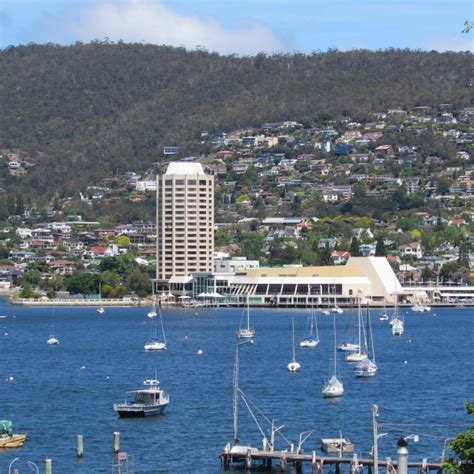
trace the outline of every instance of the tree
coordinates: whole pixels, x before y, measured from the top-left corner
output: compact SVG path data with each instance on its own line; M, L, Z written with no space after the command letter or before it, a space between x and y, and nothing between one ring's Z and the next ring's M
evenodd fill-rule
M123 247L130 247L131 243L130 238L126 235L121 235L116 238L116 242L118 246Z
M458 260L459 264L463 265L469 269L470 265L470 245L469 241L464 242L460 243L459 248Z
M148 273L144 272L139 268L134 268L136 269L131 270L127 277L126 285L128 289L136 293L140 297L145 297L150 291L152 287L152 284ZM116 293L116 287L111 293Z
M359 251L360 244L356 236L355 235L352 239L350 247L350 251L351 255L352 256L356 257L361 255L360 250Z
M444 466L447 471L451 473L462 474L472 474L474 470L474 426L464 432L460 433L449 443L449 448L458 455L458 459L451 458L447 458L444 463ZM474 403L470 402L466 402L465 404L468 415L474 415Z
M331 253L329 245L329 242L326 242L326 244L324 248L320 251L319 258L319 264L323 266L326 266L331 265Z
M256 232L242 234L241 240L239 243L241 250L241 254L245 256L249 259L253 259L257 260L261 259L262 255L263 247L265 243L264 236L261 234Z
M68 278L66 282L66 289L72 294L93 294L98 293L99 283L99 276L89 273L76 273Z
M385 246L383 237L381 236L380 236L377 238L375 251L375 256L379 256L386 257L387 255L387 251Z

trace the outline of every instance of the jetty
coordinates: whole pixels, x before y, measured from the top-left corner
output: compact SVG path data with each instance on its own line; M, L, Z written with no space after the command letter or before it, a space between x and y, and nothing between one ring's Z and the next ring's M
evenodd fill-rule
M299 473L303 472L303 466L310 467L312 473L323 474L325 468L330 471L340 474L344 472L357 473L366 468L369 474L375 474L380 468L389 473L407 474L407 472L400 468L405 466L409 469L415 470L419 473L427 473L431 471L442 472L442 464L438 462L428 462L424 460L420 462L409 462L405 460L406 455L400 460L396 461L389 459L377 461L377 469L375 469L374 460L370 458L366 459L358 458L356 454L352 458L336 457L318 457L315 451L308 455L302 452L257 450L249 447L247 453L237 452L232 453L232 450L228 444L220 456L224 469L229 469L235 464L239 464L248 469L255 467L261 467L267 469L275 467L283 472L292 467Z

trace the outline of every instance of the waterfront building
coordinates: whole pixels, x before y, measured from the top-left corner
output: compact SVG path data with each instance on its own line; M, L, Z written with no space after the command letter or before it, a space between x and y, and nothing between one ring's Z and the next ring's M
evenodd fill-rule
M218 293L226 297L226 301L233 303L243 303L249 298L250 304L301 307L315 306L346 305L354 304L361 297L363 304L369 302L381 305L391 305L403 294L403 290L392 268L385 257L351 257L346 265L332 266L317 266L306 267L295 265L280 267L266 267L242 269L233 273L196 272L192 274L193 297L198 298L200 294L213 294Z
M211 272L213 268L214 234L214 177L205 173L200 163L180 162L171 162L165 174L157 176L156 219L157 236L156 243L157 247L156 276L159 290L163 291L168 288L168 284L174 284L176 289L182 289L191 279L190 274L194 272Z

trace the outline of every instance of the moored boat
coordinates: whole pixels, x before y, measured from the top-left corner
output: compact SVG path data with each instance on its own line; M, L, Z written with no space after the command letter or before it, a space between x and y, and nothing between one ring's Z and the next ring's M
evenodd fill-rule
M118 413L121 418L154 416L161 414L169 403L169 395L159 387L159 381L155 379L148 379L143 382L145 388L127 392L125 403L114 404L113 409Z
M7 449L18 448L23 446L26 440L26 434L13 434L12 422L9 420L0 420L0 449L3 448Z

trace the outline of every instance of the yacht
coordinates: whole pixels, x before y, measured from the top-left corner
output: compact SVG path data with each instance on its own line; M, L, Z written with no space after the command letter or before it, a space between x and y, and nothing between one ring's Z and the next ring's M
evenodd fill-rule
M151 336L149 340L145 343L144 347L145 351L161 351L167 349L167 344L162 315L158 307L158 314L160 322L161 328L161 336L162 334L161 340L158 334L158 328L157 317L153 318L153 322Z
M97 307L97 313L101 315L105 313L105 309L103 307L99 307L98 309Z
M250 319L249 304L249 300L247 296L247 301L246 308L242 314L242 316L239 329L237 331L237 337L243 339L247 339L255 337L256 332L254 328L250 327ZM244 318L246 322L244 325Z
M333 374L328 382L324 386L322 392L324 398L334 398L343 396L344 390L343 384L337 377L337 364L336 345L337 347L336 338L336 328L335 315L333 318L334 344L334 365Z
M345 360L349 362L361 362L366 359L368 355L366 338L364 329L361 318L361 311L360 300L358 306L358 343L356 344L357 348L356 350L346 355Z
M295 343L294 322L294 318L292 318L292 359L290 363L288 363L287 367L288 371L292 372L296 372L301 369L301 365L300 363L296 361L295 347Z
M309 319L309 333L300 343L300 347L305 348L316 348L319 343L319 335L316 317L313 309Z
M169 395L159 387L159 381L155 379L148 379L143 382L145 388L127 392L125 403L114 404L113 409L118 413L121 418L134 417L139 417L152 416L161 414L169 403Z

